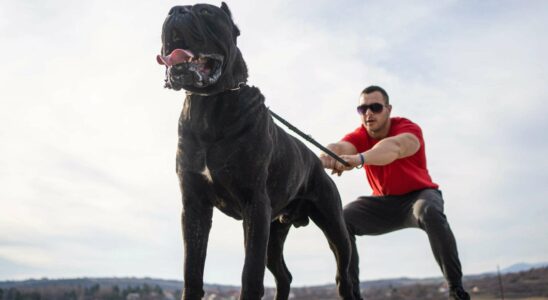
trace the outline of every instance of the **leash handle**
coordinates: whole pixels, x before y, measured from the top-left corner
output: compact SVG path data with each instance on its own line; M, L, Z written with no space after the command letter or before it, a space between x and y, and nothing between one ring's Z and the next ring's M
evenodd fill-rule
M306 134L281 117L268 108L269 111L273 117L282 123L290 129L306 140L311 143L330 156L335 159L342 164L348 167L351 165L336 154L316 141L309 135Z

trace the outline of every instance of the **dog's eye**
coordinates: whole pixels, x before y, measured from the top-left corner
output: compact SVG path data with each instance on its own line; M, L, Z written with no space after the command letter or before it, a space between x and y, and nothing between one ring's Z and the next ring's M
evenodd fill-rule
M173 42L177 42L181 40L181 38L176 30L172 30L172 38Z
M212 15L212 12L206 8L202 8L200 11L201 14L204 15Z

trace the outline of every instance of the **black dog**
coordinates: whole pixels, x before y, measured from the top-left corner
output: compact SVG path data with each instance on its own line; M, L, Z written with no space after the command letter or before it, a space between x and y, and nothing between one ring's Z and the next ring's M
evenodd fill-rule
M230 216L243 221L245 237L245 264L243 269L241 299L260 299L264 293L263 283L265 264L275 277L277 286L276 299L288 299L291 277L283 258L283 245L291 225L299 226L306 225L309 217L322 229L337 260L337 281L339 294L345 299L353 299L352 286L347 273L351 249L341 212L341 200L335 185L324 170L317 156L299 141L286 133L273 122L259 89L247 85L247 68L235 41L240 32L233 22L228 6L224 3L219 7L203 4L173 7L165 21L162 32L162 55L158 55L158 62L166 66L166 87L176 90L185 89L187 94L179 123L179 137L177 159L177 168L183 199L182 221L185 251L183 299L200 299L203 295L203 273L208 239L214 206Z

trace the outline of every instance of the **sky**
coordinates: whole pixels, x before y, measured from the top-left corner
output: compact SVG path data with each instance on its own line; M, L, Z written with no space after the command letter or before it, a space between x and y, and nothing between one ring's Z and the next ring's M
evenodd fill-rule
M259 87L266 98L266 105L323 144L337 141L361 124L355 110L361 90L371 84L383 86L390 95L393 116L404 116L421 125L424 134L430 174L443 191L446 215L456 237L465 275L493 271L520 262L548 262L548 184L548 96L548 1L288 1L227 1L241 32L238 42L250 72L249 84ZM163 88L164 68L156 63L163 20L173 5L194 3L170 1L123 1L0 0L0 239L0 280L20 280L30 278L55 278L123 276L150 277L182 280L182 235L180 227L181 199L175 169L178 119L185 94ZM425 233L414 228L379 236L358 238L361 279L442 276L430 249ZM295 286L333 283L336 263L320 230L314 225L290 230L284 252ZM215 211L203 280L209 283L240 284L244 256L242 223ZM355 170L334 178L344 205L371 192L362 170ZM273 286L273 277L266 272L265 285Z

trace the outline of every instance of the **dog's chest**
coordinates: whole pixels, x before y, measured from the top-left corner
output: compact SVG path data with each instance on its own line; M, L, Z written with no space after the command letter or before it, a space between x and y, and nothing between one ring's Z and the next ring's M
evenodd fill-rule
M237 196L234 195L237 189L230 177L211 170L206 166L201 172L202 179L206 181L208 185L207 185L213 195L211 201L214 206L227 215L239 220L242 218L241 206Z
M200 146L207 149L208 144L216 143L222 139L231 138L234 133L239 133L241 128L246 125L246 120L245 116L247 112L241 109L241 104L237 97L221 96L215 96L205 97L192 95L186 98L180 118L180 124L186 132L191 134L201 145Z
M241 219L242 201L250 196L248 191L258 189L257 181L258 161L262 162L267 153L271 148L265 141L267 121L265 108L261 97L257 90L252 97L246 97L232 93L215 97L187 96L183 108L179 122L179 133L178 170L186 176L199 176L207 190L199 191L212 196L209 198L213 205L226 214L237 219ZM260 170L265 169L261 162Z

